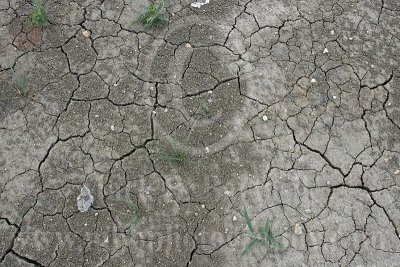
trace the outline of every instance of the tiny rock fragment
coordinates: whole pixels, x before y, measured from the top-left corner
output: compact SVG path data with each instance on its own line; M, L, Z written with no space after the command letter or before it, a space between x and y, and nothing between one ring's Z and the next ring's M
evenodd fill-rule
M268 118L265 114L262 118L263 121L268 121Z
M296 223L294 227L294 232L296 235L300 235L304 232L302 232L302 228L300 223Z
M329 52L327 48L326 47L323 51L324 54Z
M231 192L229 191L225 191L224 194L229 196Z
M334 95L333 98L334 99L336 99L338 97Z
M82 31L83 36L87 38L89 38L91 36L91 32L87 30L83 30L85 31Z
M196 2L191 4L192 7L200 8L204 5L209 4L209 0L205 0L205 2Z
M91 194L89 189L85 186L84 185L81 189L81 193L80 194L77 198L77 206L79 211L82 212L86 212L91 206L93 204L94 198Z
M237 217L235 216L233 216L232 220L233 222L237 221Z
M191 48L192 47L190 43L186 43L186 45L184 45L188 48Z
M387 157L389 158L385 158L384 161L386 163L390 161L391 159L391 157Z
M331 35L334 35L335 33L334 29L333 31L332 29L330 32Z
M315 78L312 78L311 81L311 83L316 83L317 82Z
M400 170L398 168L394 173L394 175L399 175L400 174Z
M110 127L113 132L115 130L115 126L114 125L110 125L112 126Z
M211 152L210 151L209 147L207 147L205 148L206 152L207 153Z

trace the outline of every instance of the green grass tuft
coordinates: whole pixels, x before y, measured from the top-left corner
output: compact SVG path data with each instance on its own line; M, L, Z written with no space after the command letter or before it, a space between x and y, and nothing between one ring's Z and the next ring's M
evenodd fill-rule
M142 210L139 206L138 202L136 203L133 201L128 197L124 198L118 199L120 200L114 203L119 204L125 208L121 209L117 209L113 211L116 212L121 216L121 223L123 228L133 230L137 227L142 219L143 214Z
M186 155L185 153L179 150L175 149L172 150L164 151L157 153L158 157L162 160L167 161L174 164L179 165L183 164L183 163L187 162Z
M158 27L162 26L166 21L165 14L165 8L164 1L162 1L158 4L152 3L148 6L143 14L141 14L137 20L138 22L142 23L145 28Z
M34 8L31 18L30 24L34 26L43 27L47 25L48 23L48 18L47 7L43 5L43 4L41 0L33 0L33 8Z
M12 85L15 91L21 96L25 97L27 96L29 91L29 87L28 83L29 83L28 79L24 76L22 76L14 74L12 78Z
M264 226L264 227L259 229L259 234L258 236L253 226L250 218L248 214L246 208L244 211L244 217L250 233L248 235L251 239L250 243L247 244L244 250L241 254L241 257L245 256L248 253L257 245L259 244L264 246L269 250L274 250L281 249L284 247L283 246L280 242L276 240L272 233L271 228L272 222L271 220L267 220Z

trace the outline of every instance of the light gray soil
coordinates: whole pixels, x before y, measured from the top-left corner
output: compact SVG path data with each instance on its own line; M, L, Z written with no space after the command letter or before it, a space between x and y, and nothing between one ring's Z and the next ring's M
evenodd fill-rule
M30 27L27 22L33 6L29 0L0 0L0 267L63 266L317 266L400 266L400 2L395 0L213 0L199 8L190 6L195 0L166 0L168 23L161 29L147 29L133 22L149 2L142 0L47 0L50 24L43 29ZM246 208L256 229L262 227L269 218L272 222L272 234L284 247L278 250L269 250L260 243L242 258L241 254L251 240L244 217ZM85 185L94 197L93 205L85 212L78 211L77 198ZM27 88L19 89L12 77L28 80Z

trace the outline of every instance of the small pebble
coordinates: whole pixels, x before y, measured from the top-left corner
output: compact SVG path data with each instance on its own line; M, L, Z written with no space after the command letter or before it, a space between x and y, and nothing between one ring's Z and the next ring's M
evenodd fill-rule
M388 162L393 158L389 157L387 158L385 158L384 161L385 162L387 163Z
M237 217L235 216L233 216L232 220L233 222L237 221Z
M115 130L115 126L113 125L111 125L111 130L114 131Z
M312 78L311 81L311 83L316 83L317 82L315 78Z
M338 97L334 95L333 98L334 99L336 99Z
M89 38L91 36L91 32L87 30L84 30L82 33L84 37Z
M268 121L268 118L265 114L262 118L263 121Z
M300 235L304 232L302 232L302 228L300 223L296 223L294 227L294 232L296 235Z
M329 52L327 48L326 47L323 51L324 54Z
M192 47L190 43L186 43L186 45L184 45L188 48L191 48Z
M400 174L400 170L398 168L394 173L394 175L399 175Z
M334 29L333 31L332 29L330 32L331 35L334 35L335 33Z

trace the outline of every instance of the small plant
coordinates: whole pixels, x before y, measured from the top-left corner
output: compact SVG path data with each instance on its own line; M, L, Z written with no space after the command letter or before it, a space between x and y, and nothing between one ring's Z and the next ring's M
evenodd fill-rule
M25 75L19 75L13 72L11 76L9 74L4 77L0 78L0 82L3 82L7 84L12 87L12 89L16 92L18 96L14 98L21 97L27 97L29 92L29 82Z
M157 153L160 159L170 162L174 164L179 165L184 163L187 162L186 156L184 152L174 147L173 146L171 150L164 150L160 152Z
M12 85L15 91L20 95L24 97L26 97L27 96L29 91L28 80L25 76L22 76L14 74L12 78Z
M142 211L139 207L139 203L135 203L131 200L129 196L128 197L119 199L120 200L116 203L127 209L122 210L118 209L113 210L119 214L120 214L122 220L123 228L128 229L132 229L138 225L142 219Z
M48 23L47 10L46 6L43 5L41 0L33 0L33 8L34 8L31 18L30 24L34 26L42 27L47 25Z
M146 9L144 13L140 15L137 21L143 24L145 28L158 27L162 26L166 21L165 16L165 8L164 1L161 1L158 5L154 3L151 3Z
M246 245L245 249L244 250L241 254L241 258L242 257L252 250L254 246L260 244L264 246L269 250L274 250L283 248L283 246L280 242L276 240L271 231L272 220L267 220L264 226L264 227L259 229L259 236L257 236L257 233L254 228L251 221L246 209L245 208L244 213L245 220L250 232L248 235L251 239L250 243Z

